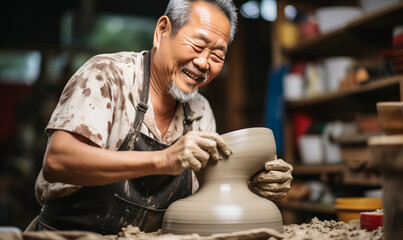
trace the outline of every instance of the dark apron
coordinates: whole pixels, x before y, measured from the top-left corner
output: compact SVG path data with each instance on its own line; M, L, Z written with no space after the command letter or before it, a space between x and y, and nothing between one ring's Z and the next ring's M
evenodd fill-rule
M121 228L131 224L138 227L143 231L152 232L161 228L163 215L170 204L179 199L192 195L192 174L190 169L187 169L178 176L164 175L155 175L137 178L100 186L85 186L70 195L50 200L43 205L36 230L80 230L91 231L103 234L116 234L121 231ZM169 146L147 136L140 132L145 112L147 111L147 106L149 90L149 67L150 55L148 51L144 56L144 76L142 92L140 98L140 102L137 106L135 122L118 151L150 151L163 150ZM192 128L193 114L188 104L184 104L185 119L184 124L184 134Z

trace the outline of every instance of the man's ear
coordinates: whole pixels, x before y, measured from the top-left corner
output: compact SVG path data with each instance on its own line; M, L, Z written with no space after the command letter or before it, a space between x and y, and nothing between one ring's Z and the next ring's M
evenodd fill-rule
M153 46L154 48L158 48L163 37L170 37L172 26L170 20L166 15L160 17L156 25L155 32L154 30Z

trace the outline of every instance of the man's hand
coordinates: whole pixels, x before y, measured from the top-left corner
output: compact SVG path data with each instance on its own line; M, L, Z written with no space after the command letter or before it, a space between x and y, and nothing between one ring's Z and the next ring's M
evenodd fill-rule
M292 174L293 167L281 159L277 159L277 156L274 160L268 161L265 165L265 170L254 175L249 182L249 187L251 191L260 196L272 200L278 200L284 197L287 193L290 188L293 179Z
M178 175L187 168L190 168L197 173L201 168L206 166L209 159L219 161L228 158L232 153L231 151L222 138L216 133L198 132L190 131L170 147L162 151L161 167L169 174L174 175Z

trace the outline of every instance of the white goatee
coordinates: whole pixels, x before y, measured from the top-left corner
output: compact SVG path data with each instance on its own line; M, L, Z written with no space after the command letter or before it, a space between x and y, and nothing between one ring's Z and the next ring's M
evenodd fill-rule
M195 91L187 92L181 90L175 83L176 82L171 81L169 85L169 93L177 100L178 100L183 103L186 102L187 102L191 99L197 94L198 90L197 88Z

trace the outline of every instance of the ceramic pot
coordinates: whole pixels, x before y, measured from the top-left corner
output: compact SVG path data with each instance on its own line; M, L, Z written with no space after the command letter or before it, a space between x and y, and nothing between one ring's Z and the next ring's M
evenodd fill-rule
M390 135L397 134L403 134L403 102L378 102L377 105L378 118L382 127L386 134Z
M179 200L170 205L165 214L163 220L162 230L164 233L183 234L191 234L196 233L202 236L206 236L218 233L230 233L236 231L244 231L259 228L271 228L283 233L283 227L282 216L276 205L271 201L256 195L249 190L247 183L254 174L262 170L266 162L275 158L276 152L276 148L272 130L265 128L249 128L232 132L222 135L223 138L233 152L233 154L226 160L216 162L212 161L199 173L200 187L196 193L184 199Z

